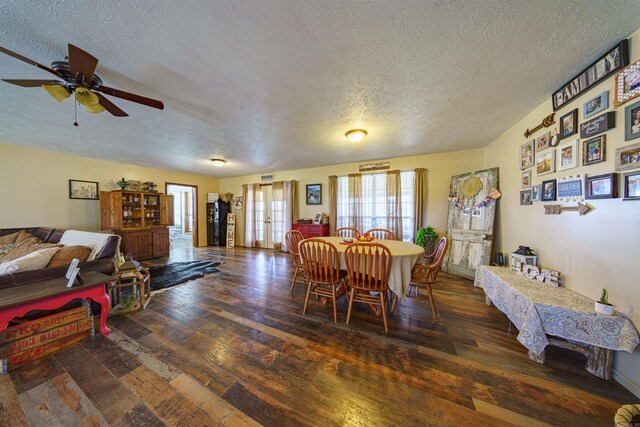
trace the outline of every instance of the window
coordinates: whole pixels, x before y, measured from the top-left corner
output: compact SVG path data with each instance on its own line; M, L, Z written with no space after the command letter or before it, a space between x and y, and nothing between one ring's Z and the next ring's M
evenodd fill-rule
M349 177L345 176L338 177L337 203L337 221L336 228L345 227L352 227L359 228L361 232L374 228L381 228L390 229L388 223L386 177L386 173L361 175L361 194L349 194ZM414 226L413 210L414 202L413 198L415 175L415 171L404 171L400 173L401 183L401 202L403 241L413 242Z

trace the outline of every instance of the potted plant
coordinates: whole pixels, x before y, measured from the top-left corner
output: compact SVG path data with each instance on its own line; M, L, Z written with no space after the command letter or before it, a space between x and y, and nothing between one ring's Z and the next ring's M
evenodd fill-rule
M603 288L601 296L599 300L595 302L595 311L602 314L609 315L614 315L614 306L608 302L608 292L606 288Z
M426 226L428 227L421 228L417 230L414 237L414 241L416 245L421 246L425 248L425 253L428 255L432 254L435 250L435 245L438 238L438 234L432 226Z

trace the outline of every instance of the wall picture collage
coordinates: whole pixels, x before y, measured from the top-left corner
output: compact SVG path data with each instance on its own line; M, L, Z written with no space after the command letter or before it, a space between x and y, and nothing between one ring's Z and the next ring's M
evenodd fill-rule
M526 132L530 139L519 146L519 164L522 171L520 205L531 205L535 202L570 201L585 199L618 198L618 172L623 172L621 179L623 200L640 200L640 60L629 66L628 43L624 39L590 66L584 70L552 95L554 111L558 110L556 127L549 132L547 122L532 130L536 133ZM619 110L624 116L618 118L624 127L625 145L615 150L615 170L609 173L593 175L588 174L588 169L582 169L581 173L554 179L545 179L547 175L580 167L587 167L607 160L607 132L616 127L616 116ZM614 100L610 103L609 90L595 92L581 107L562 112L562 105L570 99L592 90L598 84L616 72Z

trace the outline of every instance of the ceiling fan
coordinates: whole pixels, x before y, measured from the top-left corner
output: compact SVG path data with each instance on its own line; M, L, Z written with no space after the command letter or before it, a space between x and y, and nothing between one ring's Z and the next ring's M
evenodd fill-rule
M105 86L99 76L94 73L99 60L85 51L71 44L68 44L68 57L63 61L55 61L48 67L0 46L0 52L8 55L55 75L60 80L29 80L3 79L3 81L23 87L42 87L55 99L60 102L74 94L77 101L86 107L87 111L91 113L99 113L105 110L118 117L125 117L129 115L107 99L103 94L109 95L159 109L164 109L164 104L160 101Z

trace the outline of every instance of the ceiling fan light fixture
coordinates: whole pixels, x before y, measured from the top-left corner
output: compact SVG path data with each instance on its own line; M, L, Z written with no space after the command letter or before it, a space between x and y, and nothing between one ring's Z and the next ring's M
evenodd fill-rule
M99 99L96 94L89 90L83 87L80 87L75 90L75 97L78 102L83 105L88 107L90 106L94 106L99 103Z
M43 89L45 89L59 104L71 95L68 90L64 86L60 85L42 85Z
M105 111L106 111L104 107L103 106L99 104L95 104L95 105L86 106L85 109L86 107L87 112L95 114L104 112Z
M363 141L365 137L366 137L368 133L366 130L362 129L354 129L347 132L346 132L345 136L353 143L357 143Z
M224 166L227 162L226 160L219 158L213 158L211 160L214 166L219 167L220 167Z

